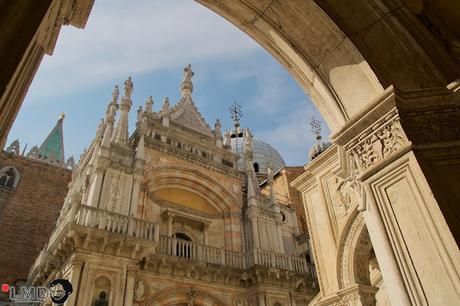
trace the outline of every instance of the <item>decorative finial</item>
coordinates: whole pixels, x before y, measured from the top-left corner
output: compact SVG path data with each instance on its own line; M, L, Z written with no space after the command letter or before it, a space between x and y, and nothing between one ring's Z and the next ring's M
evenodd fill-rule
M236 101L229 107L230 115L231 113L231 118L233 119L235 127L237 127L240 125L239 122L243 115L241 108L241 104L240 106Z
M119 90L118 85L115 85L114 91L112 93L112 102L117 102L118 100L119 94Z
M124 83L125 97L128 99L130 99L132 93L133 87L132 79L130 75L127 80Z
M162 109L163 113L168 113L170 109L170 106L169 99L167 96L164 101L164 103Z
M217 119L214 125L215 129L215 136L221 138L222 136L222 134L221 129L222 125L220 121L220 119Z
M322 127L321 126L321 122L313 117L312 117L310 122L311 132L316 135L316 139L319 140L321 139L321 131Z
M60 116L59 120L63 121L65 117L65 113L63 111L60 115Z
M191 78L194 76L194 73L191 68L191 64L188 64L184 69L183 83L184 82L191 82Z
M152 96L149 96L145 103L145 110L147 113L151 113L153 110L153 106L154 102Z
M190 64L184 68L183 78L183 82L182 80L180 91L181 89L181 98L184 99L190 99L193 91L192 75L193 77L194 73L191 68Z
M143 110L141 105L139 105L137 112L137 124L139 124L142 120L143 114Z

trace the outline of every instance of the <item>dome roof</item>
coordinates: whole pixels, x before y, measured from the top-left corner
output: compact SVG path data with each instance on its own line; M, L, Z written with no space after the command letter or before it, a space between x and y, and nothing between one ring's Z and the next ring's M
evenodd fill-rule
M256 166L256 172L263 174L267 174L267 167L269 167L275 172L285 166L285 162L279 152L269 144L262 141L256 138L253 138L253 158L254 164L258 164L258 170ZM237 154L241 156L243 150L244 144L244 140L242 136L238 138L232 138L231 143L232 151ZM243 170L243 160L240 158L237 163L238 170Z

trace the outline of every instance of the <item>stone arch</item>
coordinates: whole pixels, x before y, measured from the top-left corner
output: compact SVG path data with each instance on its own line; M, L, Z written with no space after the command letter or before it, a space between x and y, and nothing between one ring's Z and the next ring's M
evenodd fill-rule
M158 291L148 298L145 304L147 306L160 306L186 305L190 302L191 296L193 294L194 305L199 306L224 306L228 305L217 297L203 290L192 287L175 287L167 287L162 289Z
M333 132L338 130L352 117L359 114L375 98L391 85L403 90L412 90L444 86L458 78L460 65L445 49L442 42L429 38L429 30L398 1L392 2L383 0L371 1L355 1L343 3L335 1L267 1L233 0L227 1L195 0L224 17L255 40L278 60L298 82L303 89L311 96L312 100ZM431 43L432 47L425 47Z
M236 197L236 196L228 191L228 186L224 186L216 180L198 171L184 167L176 166L177 167L168 166L151 169L146 175L148 179L146 183L149 192L154 192L166 188L176 188L185 190L193 193L205 199L216 208L219 212L225 212L234 211L240 209L240 202Z
M20 173L15 166L6 166L0 170L0 186L3 186L12 188L16 188L19 182L21 175L20 177Z
M343 231L339 242L337 256L337 272L339 288L343 289L355 284L360 284L369 286L371 285L369 277L369 260L371 255L372 245L367 228L365 224L363 215L355 209L351 215Z
M96 300L100 297L101 292L105 292L106 298L109 302L109 306L111 301L113 302L114 295L113 292L113 286L114 282L113 278L108 275L104 273L99 273L94 276L92 281L91 284L91 305L93 305Z

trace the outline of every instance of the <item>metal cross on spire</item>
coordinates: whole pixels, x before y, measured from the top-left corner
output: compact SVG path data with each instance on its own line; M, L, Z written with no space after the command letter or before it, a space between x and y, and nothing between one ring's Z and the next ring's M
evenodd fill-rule
M243 115L241 108L241 104L240 106L236 101L229 107L230 114L236 126L237 122L239 127L239 122Z
M243 135L239 128L240 126L240 120L243 116L242 110L241 109L241 105L239 105L235 100L233 104L229 108L229 109L231 117L233 120L234 126L234 130L231 134L231 138L240 137L244 136Z
M321 131L322 127L321 126L321 122L313 117L312 117L310 122L309 125L310 123L311 132L316 135L316 139L318 140L321 139Z

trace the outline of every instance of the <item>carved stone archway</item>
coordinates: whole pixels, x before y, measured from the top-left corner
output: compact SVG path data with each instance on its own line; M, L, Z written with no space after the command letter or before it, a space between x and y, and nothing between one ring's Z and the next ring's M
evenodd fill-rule
M369 266L373 248L365 222L362 214L355 209L349 217L349 221L344 229L338 246L337 273L339 288L339 294L344 302L358 301L364 305L375 305L375 294L378 289L371 286Z
M192 287L183 287L170 287L164 288L155 293L149 298L146 301L142 306L166 306L189 305L192 301L192 305L199 306L224 306L228 305L217 297L203 290Z

